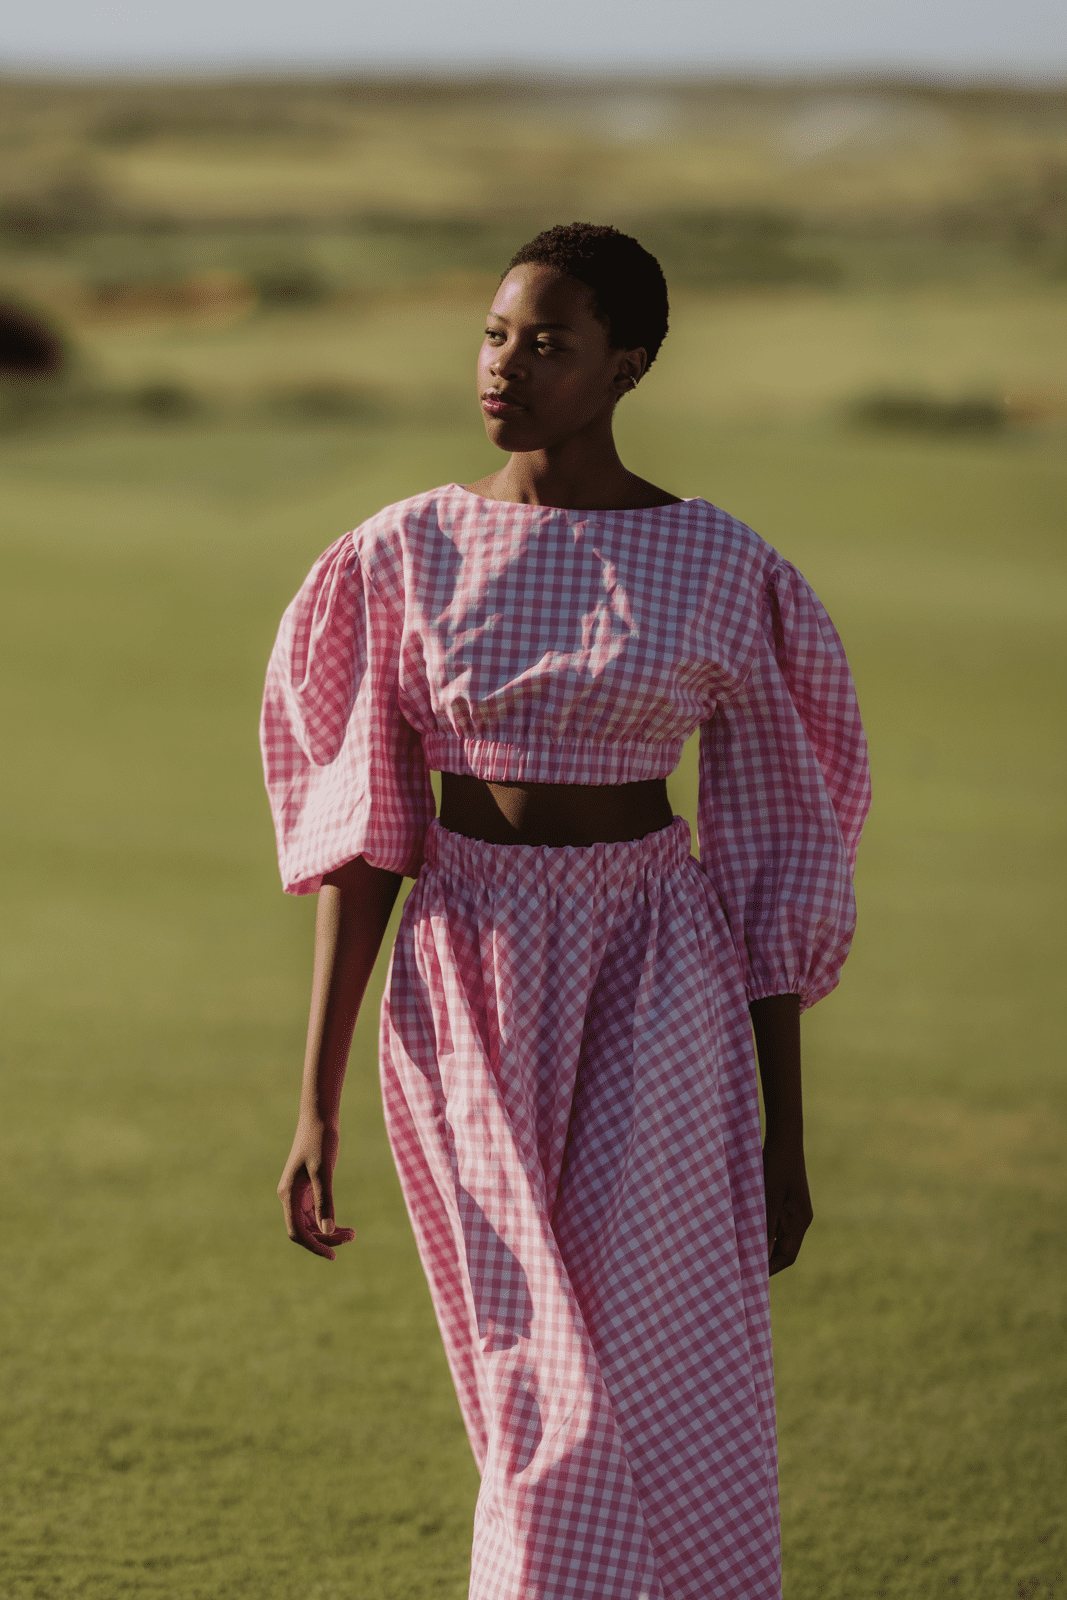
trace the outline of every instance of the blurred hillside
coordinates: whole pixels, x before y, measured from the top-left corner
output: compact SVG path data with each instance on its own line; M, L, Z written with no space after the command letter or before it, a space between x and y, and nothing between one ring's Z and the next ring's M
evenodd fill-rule
M1067 101L1059 91L882 84L603 83L591 85L310 81L72 83L8 81L0 103L0 299L36 309L74 340L84 389L138 396L150 413L173 416L239 395L350 417L396 402L412 357L401 325L416 303L433 306L421 329L449 342L449 306L465 333L510 252L536 229L577 216L634 230L662 259L676 298L689 296L694 338L710 337L733 403L791 410L803 390L815 407L859 397L869 416L949 417L960 396L1009 403L1020 416L1059 414L1067 261ZM423 399L451 388L446 361L423 362ZM943 311L966 304L984 332L944 326ZM764 346L785 387L752 377ZM917 308L917 322L893 332L902 299ZM359 350L384 339L387 353L366 363ZM852 354L897 346L888 362ZM723 324L722 297L730 297L739 321ZM745 354L734 366L718 335ZM796 347L796 306L807 330Z

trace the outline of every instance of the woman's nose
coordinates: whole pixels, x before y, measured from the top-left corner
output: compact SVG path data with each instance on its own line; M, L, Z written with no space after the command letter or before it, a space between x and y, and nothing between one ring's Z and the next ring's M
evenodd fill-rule
M514 346L505 345L496 349L490 364L491 371L499 377L524 376L517 358L518 352Z

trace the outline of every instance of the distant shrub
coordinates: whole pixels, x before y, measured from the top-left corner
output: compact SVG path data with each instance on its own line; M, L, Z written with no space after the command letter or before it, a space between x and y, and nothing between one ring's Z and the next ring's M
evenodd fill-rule
M669 283L678 282L700 287L739 287L801 284L828 285L838 282L842 274L840 264L828 257L806 254L802 248L800 221L788 212L761 209L727 208L708 210L657 214L642 224L635 221L633 229L640 241L660 259Z
M268 89L257 94L250 84L243 94L235 94L233 87L212 93L173 93L162 101L134 103L105 114L90 131L90 137L99 145L124 147L160 140L236 141L330 137L338 132L335 121L301 107L287 107Z
M267 407L276 415L294 420L350 422L375 420L383 414L383 403L377 393L367 387L333 380L319 380L277 389L268 396Z
M484 219L465 214L447 215L378 210L362 212L357 220L367 232L415 239L435 246L450 242L464 244L484 239L492 234L492 227Z
M26 380L54 378L68 365L68 354L64 341L39 315L13 302L0 302L0 375Z
M88 297L95 309L119 319L251 310L257 299L256 291L247 278L233 272L215 271L183 276L162 277L158 276L115 275L99 278L88 286Z
M349 219L349 227L355 236L365 236L379 255L387 277L399 270L421 276L463 271L500 272L520 243L537 231L537 225L493 221L463 213L448 215L375 209L360 212Z
M322 273L312 265L281 265L274 267L265 267L251 273L251 281L262 305L269 308L299 308L317 305L324 301L330 293L330 286Z
M994 397L975 395L947 399L920 392L881 391L861 397L848 408L849 419L859 425L884 429L939 433L991 433L1004 428L1010 419L1005 401Z
M85 391L71 380L72 353L62 336L38 314L17 303L0 301L0 428L7 430L68 415L85 408Z
M199 414L203 409L203 404L193 391L175 381L159 380L141 385L132 392L129 398L134 409L149 418L162 421L182 421Z
M115 206L108 192L91 173L74 170L36 193L7 199L0 206L0 230L15 242L92 232L115 221Z

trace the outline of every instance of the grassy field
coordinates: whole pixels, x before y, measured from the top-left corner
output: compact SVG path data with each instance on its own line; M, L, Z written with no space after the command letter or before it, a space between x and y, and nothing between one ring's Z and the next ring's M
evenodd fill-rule
M24 436L3 446L4 856L4 1358L0 1589L6 1600L46 1597L280 1600L295 1590L327 1600L460 1600L476 1482L380 1127L370 1004L355 1043L337 1194L360 1239L334 1269L291 1250L272 1193L291 1132L308 973L311 907L278 893L254 736L261 671L280 609L319 547L372 509L417 487L483 471L487 453L475 419L448 427L181 427ZM817 1222L798 1268L774 1282L789 1599L1059 1596L1067 1583L1063 1514L1064 1087L1055 994L1063 957L1059 863L1063 461L1050 443L885 443L816 426L706 423L662 402L626 420L633 463L685 493L703 492L753 522L811 574L850 647L873 744L877 799L860 867L861 928L842 989L807 1020L811 1155ZM691 810L691 784L682 772L677 803Z
M0 102L0 292L38 304L73 334L95 320L136 322L185 298L191 305L230 294L232 309L312 301L355 303L464 274L492 274L536 230L579 216L633 228L663 260L672 286L710 289L816 287L840 292L934 288L983 293L1062 291L1067 278L1067 101L1056 91L896 83L552 82L382 83L250 80L245 82L4 83Z
M287 1244L273 1190L291 1137L309 976L312 908L281 897L255 739L262 672L280 612L319 549L385 502L490 468L468 376L491 271L536 223L640 213L672 264L673 330L662 357L619 420L626 459L681 494L704 494L752 523L810 576L846 638L872 742L876 799L859 867L860 928L842 988L805 1021L814 1226L798 1267L774 1282L787 1600L1042 1600L1067 1596L1064 1326L1063 764L1067 121L1055 96L865 86L502 92L323 86L9 86L0 115L0 290L41 306L70 340L71 374L36 418L0 392L0 629L3 1117L0 1600L461 1600L477 1483L380 1125L372 996L354 1043L337 1194L359 1240L331 1269ZM858 427L845 421L855 399L885 393L994 398L1002 426L987 436ZM692 750L674 782L677 808L693 815Z

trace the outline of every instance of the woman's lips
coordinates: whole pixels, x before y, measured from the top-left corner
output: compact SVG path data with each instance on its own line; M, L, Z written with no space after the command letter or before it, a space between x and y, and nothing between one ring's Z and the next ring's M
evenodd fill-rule
M511 416L524 411L526 407L514 401L504 398L498 391L488 390L481 395L481 403L483 411L492 416L503 417Z

